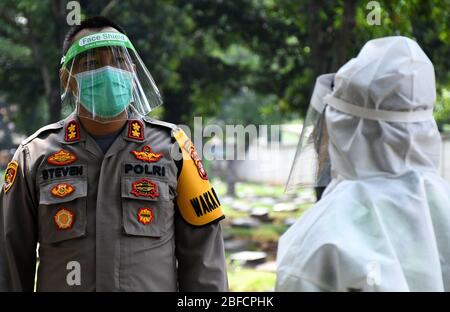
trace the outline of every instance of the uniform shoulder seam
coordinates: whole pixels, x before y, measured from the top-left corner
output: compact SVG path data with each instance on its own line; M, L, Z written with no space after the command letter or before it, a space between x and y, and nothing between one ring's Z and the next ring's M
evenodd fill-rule
M22 141L21 145L24 146L31 142L33 140L41 134L46 132L49 131L58 129L62 128L64 124L64 120L62 120L55 123L47 125L39 129L33 134L28 137L24 140Z

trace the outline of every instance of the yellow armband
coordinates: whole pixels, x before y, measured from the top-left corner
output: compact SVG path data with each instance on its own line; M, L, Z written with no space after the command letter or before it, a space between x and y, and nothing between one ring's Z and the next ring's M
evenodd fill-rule
M208 224L224 217L217 194L212 187L209 182L207 173L200 160L194 145L182 129L176 129L173 134L181 149L183 160L182 169L178 179L177 194L178 192L177 202L179 209L184 220L193 225L200 226Z

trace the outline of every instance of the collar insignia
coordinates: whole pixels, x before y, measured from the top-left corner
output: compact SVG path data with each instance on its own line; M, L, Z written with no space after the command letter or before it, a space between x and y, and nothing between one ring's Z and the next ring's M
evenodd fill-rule
M128 134L128 138L134 139L136 140L143 141L144 139L144 127L141 121L137 120L131 120L129 123Z
M66 126L65 133L65 141L68 142L74 142L79 140L80 138L80 129L77 121L75 120L71 120L73 121L68 122Z

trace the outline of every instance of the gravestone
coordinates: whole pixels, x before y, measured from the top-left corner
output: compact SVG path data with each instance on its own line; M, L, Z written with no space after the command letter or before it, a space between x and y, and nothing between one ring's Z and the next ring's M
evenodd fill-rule
M244 265L253 266L263 263L264 263L267 257L267 253L260 251L242 251L232 254L230 257L231 262L232 262Z
M271 220L271 218L269 216L269 209L264 207L256 207L252 209L251 212L250 216L262 222L270 222Z
M247 203L246 203L239 201L235 201L231 204L231 208L236 211L241 212L249 212L251 209L250 205Z
M297 205L293 203L279 203L274 205L273 210L275 212L294 212L298 210L299 209L298 205Z
M231 221L231 223L232 227L245 228L257 228L261 225L260 221L257 220L253 218L247 217L243 217L245 218L236 218Z

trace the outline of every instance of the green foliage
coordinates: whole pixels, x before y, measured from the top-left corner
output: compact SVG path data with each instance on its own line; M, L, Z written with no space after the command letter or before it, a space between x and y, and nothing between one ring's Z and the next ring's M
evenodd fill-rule
M315 78L319 74L335 71L349 59L355 55L367 40L381 36L403 35L415 38L423 48L435 65L440 107L436 116L440 120L446 120L447 104L442 89L449 85L450 77L448 52L450 48L450 19L449 14L450 0L379 1L381 8L381 26L370 26L367 22L367 1L359 0L337 1L277 0L193 1L171 0L140 1L80 0L83 17L104 14L124 27L156 81L163 94L165 105L153 113L169 121L177 123L192 123L192 116L217 117L234 122L267 123L302 117L307 108ZM68 28L65 20L67 0L2 0L0 7L0 95L10 105L15 104L20 107L16 120L18 130L28 134L49 121L60 119L58 70L63 37Z
M450 88L442 88L440 91L437 96L437 103L435 113L434 115L436 120L438 124L442 126L445 124L450 124Z

